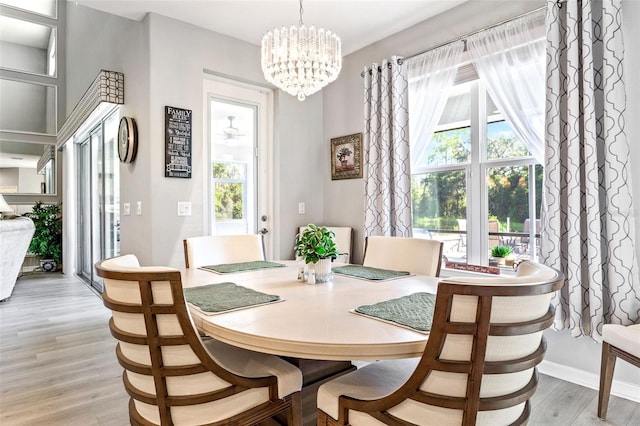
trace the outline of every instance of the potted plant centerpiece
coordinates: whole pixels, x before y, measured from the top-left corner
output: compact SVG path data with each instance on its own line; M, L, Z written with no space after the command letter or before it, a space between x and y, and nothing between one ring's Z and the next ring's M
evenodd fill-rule
M24 215L31 218L35 226L35 231L28 251L33 254L39 256L42 270L48 272L55 271L60 264L62 259L62 225L61 210L59 204L44 204L41 200L35 203L31 212Z
M309 270L315 270L316 278L316 282L327 282L331 280L331 261L337 257L339 253L336 246L334 232L325 227L319 227L313 224L309 224L301 233L297 234L294 247L296 255L304 260L309 266Z
M503 245L499 245L491 248L491 256L496 259L499 266L505 266L506 262L506 258L512 253L512 247Z

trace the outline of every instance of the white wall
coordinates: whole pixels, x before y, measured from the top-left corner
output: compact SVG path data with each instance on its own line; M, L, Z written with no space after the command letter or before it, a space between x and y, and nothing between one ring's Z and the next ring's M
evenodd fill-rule
M346 57L339 79L324 89L324 138L327 143L333 137L363 131L363 84L360 74L364 67L393 55L406 56L427 50L492 24L498 23L545 5L544 1L473 0L460 6L369 46ZM548 350L542 371L592 387L597 387L601 345L588 338L573 339L565 332L547 331ZM363 250L363 205L364 184L362 179L337 181L330 181L329 165L330 157L325 156L325 221L334 225L351 226L356 230L353 262L361 262ZM623 4L624 34L626 42L625 68L628 93L627 135L631 148L631 164L640 164L640 119L640 82L634 76L640 68L640 50L631 44L640 39L640 2L626 0ZM620 361L616 367L614 393L638 393L640 382L640 370ZM635 205L635 224L640 222L640 167L631 167ZM640 242L640 225L635 230L636 240Z

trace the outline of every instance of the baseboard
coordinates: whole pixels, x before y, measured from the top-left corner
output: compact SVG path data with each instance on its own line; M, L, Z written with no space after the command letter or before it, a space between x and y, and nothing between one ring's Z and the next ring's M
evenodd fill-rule
M544 360L537 368L540 373L582 386L597 390L599 389L599 375L591 373L564 365ZM634 402L640 403L640 385L638 385L613 379L611 394Z

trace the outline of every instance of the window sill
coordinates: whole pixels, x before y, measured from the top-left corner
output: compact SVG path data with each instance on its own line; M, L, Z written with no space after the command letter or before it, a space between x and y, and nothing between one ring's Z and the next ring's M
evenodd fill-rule
M499 275L470 271L468 271L443 267L441 270L440 278L457 277L489 277L493 276L497 277L504 276L511 276L515 275L515 270L511 267L499 267L500 271Z

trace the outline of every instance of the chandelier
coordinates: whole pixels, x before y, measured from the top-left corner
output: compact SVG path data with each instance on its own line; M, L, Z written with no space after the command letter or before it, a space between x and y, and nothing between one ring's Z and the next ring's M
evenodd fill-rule
M300 0L300 17L298 26L293 25L288 29L284 27L274 29L266 33L262 40L262 69L266 80L302 101L308 96L318 91L325 86L336 79L341 69L342 62L340 37L328 30L321 28L317 31L314 26L306 27L303 22L303 13L302 0Z

